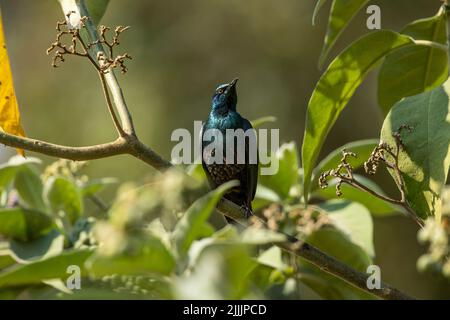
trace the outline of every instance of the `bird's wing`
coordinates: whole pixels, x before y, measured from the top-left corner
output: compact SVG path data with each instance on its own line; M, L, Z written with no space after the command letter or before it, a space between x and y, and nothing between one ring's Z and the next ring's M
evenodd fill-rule
M204 123L201 129L200 134L201 154L202 166L208 181L208 182L212 188L216 188L217 186L213 179L212 178L211 174L204 159L203 151L204 149L203 138L203 134L205 123Z
M248 140L246 140L246 160L247 184L246 188L247 192L247 201L249 205L254 198L256 191L257 186L258 174L258 169L259 157L258 150L256 147L257 157L257 164L249 164L247 159L249 159L249 151L250 149L248 144ZM243 130L246 131L253 128L251 124L247 119L243 119L244 121L243 126ZM256 135L254 141L257 142Z

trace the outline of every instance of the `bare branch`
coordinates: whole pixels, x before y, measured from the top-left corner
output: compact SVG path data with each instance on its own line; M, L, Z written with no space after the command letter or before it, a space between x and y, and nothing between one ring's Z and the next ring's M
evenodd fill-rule
M131 146L129 153L139 159L160 171L163 171L173 166L170 161L166 160L150 148L142 143L138 138L134 137L128 139Z
M369 159L364 163L364 167L367 174L374 175L382 163L389 169L394 172L394 180L396 181L400 194L400 199L394 199L379 193L373 190L356 180L353 175L353 168L347 160L350 157L355 157L357 155L344 149L342 152L343 156L340 163L337 168L321 173L319 180L319 185L322 189L328 187L328 177L334 177L338 179L336 186L336 196L342 196L341 187L344 183L362 191L370 194L382 200L402 207L408 216L412 218L420 227L424 226L423 220L415 213L406 200L406 189L404 180L399 165L399 157L403 142L401 136L401 131L406 129L411 132L412 128L408 126L402 126L392 135L396 143L396 148L394 149L386 143L382 142L374 149ZM392 160L387 158L387 154Z
M82 161L99 159L113 156L121 154L128 153L129 148L125 139L121 138L109 143L84 147L72 147L59 145L29 138L16 136L0 131L0 143L12 147L40 153L46 155L59 158L77 161Z
M87 48L84 46L83 42L80 37L79 33L79 29L70 29L66 20L61 22L57 22L56 29L58 32L56 36L56 39L46 51L48 55L56 49L52 62L52 66L56 68L60 65L59 64L65 61L65 55L71 55L78 56L88 58L90 59ZM64 37L69 36L71 44L69 48L64 42ZM77 50L77 43L82 43L83 51ZM83 26L87 18L83 17L80 21L80 25ZM65 16L69 19L72 12L70 12Z

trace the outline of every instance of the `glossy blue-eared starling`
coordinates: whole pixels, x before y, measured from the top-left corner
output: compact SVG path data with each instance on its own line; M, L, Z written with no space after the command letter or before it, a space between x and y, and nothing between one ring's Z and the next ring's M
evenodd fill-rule
M238 180L240 185L232 189L223 197L233 202L243 208L246 213L244 218L248 218L252 213L252 208L251 203L254 198L257 185L258 174L257 147L250 148L249 143L256 143L256 137L253 141L246 136L245 143L240 144L235 140L233 144L225 138L227 129L235 130L240 129L250 134L255 134L246 130L253 129L250 122L244 118L236 111L237 99L237 95L236 86L238 79L235 79L228 84L221 85L216 89L212 98L211 109L209 116L202 129L202 165L211 187L215 188L224 183L233 180ZM208 139L204 139L205 132L210 129L215 129L221 132L224 138L223 145L223 162L219 163L211 163L210 157L215 156L215 150L208 150L207 146L211 143ZM229 163L226 162L227 150L233 148L232 153L234 160ZM237 158L240 153L242 158L245 153L245 161L238 161ZM255 150L256 155L250 156L250 150ZM254 157L257 161L249 161ZM226 218L228 222L234 222L227 218Z

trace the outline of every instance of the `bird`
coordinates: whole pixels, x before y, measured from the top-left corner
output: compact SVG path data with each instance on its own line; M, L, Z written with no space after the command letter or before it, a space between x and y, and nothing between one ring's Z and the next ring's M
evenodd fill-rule
M223 162L219 163L211 163L211 157L215 157L215 150L207 147L214 140L208 141L205 137L207 130L212 129L219 130L225 138L227 129L237 130L241 129L248 134L255 134L251 122L243 117L236 111L237 101L237 84L238 80L237 78L230 82L230 83L219 85L213 94L209 116L202 126L201 135L202 166L210 186L214 189L227 182L233 180L238 180L240 184L227 192L223 197L228 200L240 206L244 210L245 214L244 218L248 219L253 214L252 203L256 192L258 176L258 154L257 147L251 148L249 144L252 140L247 138L243 144L236 143L232 144L224 138L223 153ZM234 161L226 161L227 150L231 150L233 148ZM245 151L245 161L237 161L238 154ZM256 161L251 161L250 150L256 150ZM225 216L228 223L234 224L235 221ZM253 143L256 143L256 135ZM253 130L248 133L247 130Z

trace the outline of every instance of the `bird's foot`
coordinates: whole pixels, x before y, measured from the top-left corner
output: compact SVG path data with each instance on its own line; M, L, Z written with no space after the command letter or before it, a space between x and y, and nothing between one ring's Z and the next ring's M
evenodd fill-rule
M241 208L245 213L245 219L249 219L253 214L252 210L246 205L242 205Z

